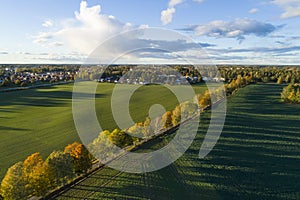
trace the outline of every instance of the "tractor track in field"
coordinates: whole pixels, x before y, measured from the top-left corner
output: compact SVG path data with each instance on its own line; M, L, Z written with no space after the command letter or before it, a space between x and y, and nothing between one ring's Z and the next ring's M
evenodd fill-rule
M88 198L90 197L96 193L99 192L104 188L101 188L107 185L112 182L115 178L119 177L122 173L125 173L121 171L119 172L115 175L113 176L108 180L104 183L98 186L99 188L95 190L90 192L90 193L86 195L84 199L86 200L90 199Z

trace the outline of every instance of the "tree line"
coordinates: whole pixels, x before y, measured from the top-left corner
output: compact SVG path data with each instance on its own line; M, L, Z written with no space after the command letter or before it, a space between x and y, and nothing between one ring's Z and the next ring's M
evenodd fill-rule
M92 166L92 162L93 158L84 145L75 142L65 147L64 151L53 151L44 161L40 153L34 153L26 158L23 162L19 162L13 165L8 169L6 174L1 183L0 193L2 198L10 200L21 199L27 199L35 196L39 197L44 195L51 190L56 188L59 186L64 185L77 175L88 171Z
M88 148L94 156L95 155L102 160L114 158L116 156L120 153L120 148L122 149L131 145L135 145L142 140L150 138L155 135L159 133L164 132L169 129L180 124L181 122L186 120L194 116L197 112L198 107L196 103L187 101L177 106L171 111L166 111L162 116L158 116L154 119L151 120L148 116L144 122L135 123L132 127L127 128L126 130L122 130L116 129L111 132L107 130L101 132L91 143Z
M283 102L296 104L300 104L300 84L298 83L296 84L289 84L288 86L284 87L281 94L281 98Z
M225 77L226 82L231 82L231 80L237 79L238 76L247 77L245 76L251 77L251 81L255 82L272 83L276 83L280 84L285 83L299 83L300 81L300 68L297 66L242 66L244 65L238 66L233 66L228 65L224 66L219 66L219 70L220 74L224 79Z

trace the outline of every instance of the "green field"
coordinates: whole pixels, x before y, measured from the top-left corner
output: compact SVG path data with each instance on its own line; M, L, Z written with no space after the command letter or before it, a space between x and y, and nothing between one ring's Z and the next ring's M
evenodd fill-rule
M17 162L23 160L29 155L38 151L46 158L53 150L63 149L66 145L75 141L80 141L75 128L72 115L72 96L73 84L67 85L60 85L47 88L41 88L11 92L1 92L0 97L0 180L2 179L8 167ZM131 115L136 122L143 121L148 114L148 108L155 103L164 105L167 110L173 109L178 103L174 95L167 89L161 86L155 85L143 86L137 90L132 97L130 108ZM98 118L102 128L112 130L116 127L111 111L110 97L115 84L99 84L96 97L96 109ZM195 91L198 92L205 90L205 85L194 85Z
M163 169L155 172L143 174L129 174L106 168L90 177L61 196L57 199L300 199L300 173L299 169L300 163L300 105L281 104L280 99L281 85L262 84L247 86L228 99L228 109L225 127L217 144L211 153L204 159L199 159L198 155L200 147L208 126L210 113L207 112L201 115L201 123L195 140L188 151L174 163ZM165 145L172 136L166 136L148 144L138 151L148 151Z

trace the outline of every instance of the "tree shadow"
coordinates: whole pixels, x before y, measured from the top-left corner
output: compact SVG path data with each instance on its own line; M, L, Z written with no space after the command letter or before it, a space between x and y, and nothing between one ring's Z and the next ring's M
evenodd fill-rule
M154 172L143 174L134 174L122 173L111 181L108 174L99 172L69 191L64 196L70 198L77 198L79 194L85 194L87 199L196 199L299 199L300 177L300 140L299 136L300 124L300 106L288 105L280 103L280 93L283 87L279 85L258 85L250 85L240 90L237 94L228 99L228 111L224 129L218 142L208 156L203 159L198 158L199 150L207 130L210 119L210 112L202 113L197 136L189 149L177 161L165 168ZM164 145L165 140L161 138L157 143L153 142L148 146L143 150L154 150ZM110 180L106 185L97 185L98 180L106 181Z

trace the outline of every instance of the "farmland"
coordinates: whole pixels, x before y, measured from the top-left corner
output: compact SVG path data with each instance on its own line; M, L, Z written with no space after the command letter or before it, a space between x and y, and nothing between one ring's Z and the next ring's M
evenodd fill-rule
M284 104L280 102L280 93L283 86L272 84L257 84L248 86L240 90L233 96L228 99L228 108L226 122L221 137L212 152L204 159L198 159L198 153L209 123L210 112L206 112L201 115L201 121L196 139L186 153L174 163L167 167L155 172L144 174L131 174L119 172L109 168L105 168L79 184L58 198L59 199L119 199L123 198L132 199L238 199L300 199L299 167L300 163L300 124L300 105ZM138 150L142 152L156 149L164 146L173 135L162 137Z
M76 132L72 116L72 94L73 84L59 85L46 88L47 87L3 93L0 93L0 153L0 179L2 179L8 167L17 162L23 160L29 155L38 151L46 158L53 150L58 150L63 149L66 145L76 141L80 141ZM138 89L134 94L130 106L130 112L136 122L143 121L148 114L148 110L151 105L157 103L164 105L166 109L173 109L178 103L174 95L167 89L161 86L155 85L145 86ZM116 126L111 111L110 99L114 84L103 83L99 85L96 96L96 104L97 116L103 129L113 130ZM198 92L205 90L205 85L194 85L195 91Z

